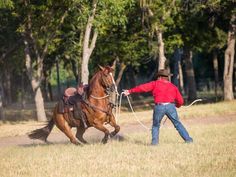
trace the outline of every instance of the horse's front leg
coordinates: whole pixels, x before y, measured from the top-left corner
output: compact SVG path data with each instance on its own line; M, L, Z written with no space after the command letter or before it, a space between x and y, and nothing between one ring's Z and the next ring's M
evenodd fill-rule
M110 123L109 124L116 129L112 132L111 132L110 136L112 137L116 135L120 130L120 126L116 124L116 121L114 115L112 114L110 119Z
M95 128L103 132L104 132L105 135L103 139L102 138L102 143L105 144L107 143L110 133L108 129L105 128L101 122L96 122L95 120L94 124L94 128Z

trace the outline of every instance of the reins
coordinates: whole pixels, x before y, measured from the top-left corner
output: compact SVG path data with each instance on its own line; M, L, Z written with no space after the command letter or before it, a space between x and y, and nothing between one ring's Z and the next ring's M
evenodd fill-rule
M95 109L107 114L107 115L111 115L112 114L108 111L110 110L105 110L99 107L93 105L87 101L84 101L84 103L90 107L90 108Z

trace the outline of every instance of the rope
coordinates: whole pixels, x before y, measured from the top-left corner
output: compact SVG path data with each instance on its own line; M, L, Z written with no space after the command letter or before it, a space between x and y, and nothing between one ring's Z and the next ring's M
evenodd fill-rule
M126 96L130 107L133 115L134 115L134 116L136 120L141 126L147 130L151 130L150 128L146 126L138 119L136 114L134 110L130 101L129 96ZM119 115L120 117L120 113L121 107L122 97L124 93L123 91L120 96L119 104L117 104L116 115L115 119L116 119L117 122L117 116ZM202 99L197 99L193 101L190 105L186 106L181 106L184 108L188 108L193 105L193 104L197 102L202 101ZM164 125L167 119L168 118L166 118L163 123L162 126ZM118 96L120 95L117 95L117 99L118 101Z
M135 118L138 123L143 127L148 130L150 130L150 128L149 128L142 123L137 117L136 113L135 112L130 101L129 96L126 96L130 107L133 115L134 115ZM122 98L124 93L123 91L120 95L119 103L117 107L118 107L117 112L116 110L116 115L119 115L120 117L121 108Z
M129 96L126 96L130 107L133 115L134 115L134 116L136 120L141 126L147 130L151 130L151 129L143 124L137 117L136 113L135 113L130 101Z
M188 108L194 104L195 103L200 101L204 101L201 99L197 99L193 101L190 105L186 106L181 106L184 108Z
M190 105L186 106L182 106L181 108L187 108L191 107L194 103L201 101L204 101L201 99L197 99L193 101ZM163 122L162 126L164 126L164 125L167 120L167 116Z

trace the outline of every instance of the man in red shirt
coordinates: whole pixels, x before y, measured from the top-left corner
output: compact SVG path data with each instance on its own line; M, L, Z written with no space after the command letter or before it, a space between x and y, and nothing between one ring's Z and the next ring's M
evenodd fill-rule
M169 77L170 75L167 70L160 70L157 74L158 79L156 81L152 81L135 87L128 90L124 90L124 92L125 96L129 96L128 95L133 93L152 92L152 94L154 98L155 105L153 113L152 137L152 145L157 145L159 142L159 130L161 121L165 114L170 119L173 124L180 135L186 143L190 143L194 141L193 140L189 135L187 131L183 125L180 121L175 107L179 107L178 108L182 106L184 102L182 97L177 87L170 82L169 81Z

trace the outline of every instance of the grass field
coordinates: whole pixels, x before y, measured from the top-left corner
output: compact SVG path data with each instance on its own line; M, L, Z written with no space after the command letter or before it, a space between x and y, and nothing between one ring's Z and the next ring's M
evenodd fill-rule
M91 176L116 177L124 177L131 176L135 177L158 176L168 177L172 176L201 177L236 177L236 122L231 124L196 126L191 126L189 130L194 139L194 144L184 144L174 129L170 128L162 129L160 137L160 146L149 146L150 138L150 134L146 132L129 134L128 138L120 142L114 140L105 145L99 144L84 145L83 147L77 146L70 144L56 144L19 147L2 148L0 152L0 177L33 176L41 177L44 176L50 176L87 177Z
M113 140L104 145L97 142L93 144L81 146L75 146L69 143L38 145L11 147L5 147L0 149L0 177L40 177L44 176L63 177L88 177L92 176L113 177L150 177L154 176L169 177L236 177L236 121L226 122L220 124L197 124L186 127L195 142L191 144L185 144L173 127L162 127L160 134L160 144L157 146L150 146L150 132L144 131L139 133L135 132L124 135L125 139L122 141ZM222 115L222 119L227 115L236 113L236 101L228 102L214 104L196 105L187 109L183 108L179 109L179 114L183 119L203 117L204 118L218 116ZM0 129L1 133L7 135L18 130L20 135L33 127L38 126L34 121L25 121L12 124L12 122L0 122ZM131 118L131 114L122 113L119 121L121 125L127 124L136 122ZM151 121L152 111L145 111L137 113L141 121ZM8 126L7 130L2 127ZM10 131L5 134L6 130Z

